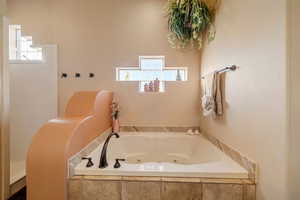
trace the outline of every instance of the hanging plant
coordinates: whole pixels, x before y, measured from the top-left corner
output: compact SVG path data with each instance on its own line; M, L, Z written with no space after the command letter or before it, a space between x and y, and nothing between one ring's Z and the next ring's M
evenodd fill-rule
M215 37L215 29L213 23L212 25L214 13L212 9L210 10L205 2L201 0L168 0L167 8L168 18L168 24L169 32L168 39L170 43L173 48L184 48L188 45L192 45L194 47L198 47L200 50L204 39L210 41L212 41Z

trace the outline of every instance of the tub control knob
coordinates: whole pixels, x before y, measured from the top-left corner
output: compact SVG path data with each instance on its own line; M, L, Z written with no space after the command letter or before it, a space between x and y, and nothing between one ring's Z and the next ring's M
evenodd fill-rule
M120 162L118 161L125 161L125 159L116 159L116 161L114 165L114 168L120 168L121 166Z
M92 162L92 158L90 157L82 157L82 160L88 160L87 164L86 165L87 168L91 167L95 164Z

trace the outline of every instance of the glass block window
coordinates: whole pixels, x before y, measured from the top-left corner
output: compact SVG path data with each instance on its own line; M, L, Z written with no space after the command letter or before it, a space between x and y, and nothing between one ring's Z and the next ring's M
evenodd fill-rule
M32 38L31 36L22 36L21 30L21 26L19 25L9 25L9 60L30 61L42 61L43 59L43 55L42 48L38 47L32 47L33 43Z
M165 60L164 56L140 56L139 61L140 67L121 67L117 68L116 73L116 81L140 81L139 88L139 92L165 92L165 81L187 81L188 75L188 71L186 67L165 67ZM146 89L150 86L150 91ZM157 90L158 85L159 85L159 89Z
M161 71L165 65L165 60L164 56L140 56L139 59L140 68L143 70L147 70L154 71L158 70Z

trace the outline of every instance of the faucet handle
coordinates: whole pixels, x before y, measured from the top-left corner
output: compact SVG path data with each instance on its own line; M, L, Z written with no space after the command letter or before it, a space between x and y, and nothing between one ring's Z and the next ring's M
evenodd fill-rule
M92 158L90 157L82 157L82 160L88 160L87 165L86 163L86 167L88 167L88 168L93 166L95 164L92 162Z
M115 159L116 161L114 165L114 168L120 168L121 166L120 162L118 161L125 161L125 159Z

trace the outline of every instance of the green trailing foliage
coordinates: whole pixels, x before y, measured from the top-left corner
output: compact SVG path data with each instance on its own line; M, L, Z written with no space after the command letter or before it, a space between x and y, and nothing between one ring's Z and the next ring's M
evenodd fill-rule
M213 23L214 11L209 9L207 5L204 1L200 0L168 0L167 8L168 18L168 22L169 32L168 39L170 43L173 48L184 48L189 45L201 49L204 40L210 41L214 40L215 36L215 29Z

